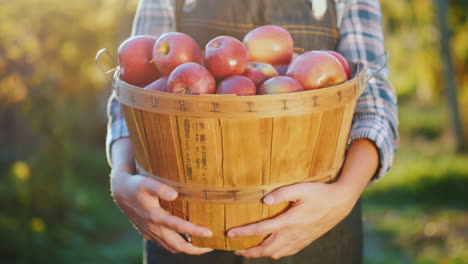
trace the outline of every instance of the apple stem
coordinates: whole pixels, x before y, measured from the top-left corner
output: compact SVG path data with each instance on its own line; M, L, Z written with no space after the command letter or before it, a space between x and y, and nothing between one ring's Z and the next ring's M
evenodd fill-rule
M156 58L157 57L153 57L149 62L150 64L154 62Z

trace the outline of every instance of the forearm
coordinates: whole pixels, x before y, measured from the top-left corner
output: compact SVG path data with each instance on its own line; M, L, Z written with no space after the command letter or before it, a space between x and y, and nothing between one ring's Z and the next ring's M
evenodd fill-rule
M352 197L357 200L368 184L377 170L379 162L379 157L378 150L374 143L367 139L362 138L353 140L353 141L347 153L347 155L340 177L336 183L346 192Z
M116 140L111 146L110 150L111 154L112 170L115 171L124 171L134 175L135 169L134 154L132 145L129 137L123 137Z

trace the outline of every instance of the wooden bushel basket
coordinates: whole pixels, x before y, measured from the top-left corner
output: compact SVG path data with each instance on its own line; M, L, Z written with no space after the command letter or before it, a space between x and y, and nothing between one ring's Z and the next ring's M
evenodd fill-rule
M278 187L306 181L331 182L335 180L343 162L356 102L365 87L365 68L353 65L355 76L345 83L327 88L286 94L247 96L223 95L185 95L148 91L128 84L119 79L118 70L114 76L114 87L117 99L121 104L135 153L137 166L140 174L154 178L171 186L180 193L174 202L160 201L161 206L171 213L196 224L210 228L213 232L213 238L191 237L194 246L226 250L244 249L260 244L265 237L229 238L225 233L231 228L274 217L288 208L288 203L275 206L267 206L261 202L262 197Z

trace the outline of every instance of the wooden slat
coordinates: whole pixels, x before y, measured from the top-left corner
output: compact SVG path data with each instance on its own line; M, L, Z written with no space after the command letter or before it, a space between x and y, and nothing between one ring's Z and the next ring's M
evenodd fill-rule
M226 249L225 232L224 228L225 224L224 211L224 205L217 204L213 204L201 202L187 202L188 206L189 216L189 220L195 224L207 227L213 232L213 237L209 238L196 237L192 237L192 244L197 247L204 247L216 249Z
M136 160L142 167L151 172L151 170L146 154L146 150L144 144L143 137L142 139L141 134L138 130L138 126L137 121L133 112L139 110L134 110L128 106L122 105L122 111L129 131L130 137L131 142L134 149L135 157Z
M221 120L223 147L223 166L224 186L257 186L263 184L263 178L268 178L270 166L271 125L272 119L262 119L256 120L252 119L238 120ZM226 231L231 228L248 224L259 221L263 218L263 205L260 200L257 204L243 205L225 205L226 221ZM232 250L241 249L257 245L265 238L261 235L260 237L238 238L227 238L227 250ZM233 193L234 197L237 194Z
M181 156L183 161L184 175L186 183L223 186L222 167L222 149L221 134L219 126L219 121L216 119L191 118L177 117L178 130L178 134L180 141ZM215 248L225 248L224 232L225 233L224 205L195 202L187 202L188 208L188 217L191 222L210 228L213 233L213 238L205 238L193 237L192 242L195 246Z
M150 162L153 174L158 176L168 178L168 172L166 167L165 154L163 142L164 142L162 137L161 132L159 121L159 115L149 112L145 112L141 115L141 119L144 124L144 128L147 142L148 142L148 146L147 146L150 158Z
M165 154L163 143L164 141L162 137L160 127L158 114L147 112L141 111L141 119L143 123L146 137L148 151L150 153L149 158L150 166L152 170L153 174L164 178L168 178L168 172L166 167ZM160 199L159 202L162 208L171 213L172 213L172 209L171 202Z
M355 105L355 103L351 103L346 106L344 111L343 114L343 118L340 130L340 136L339 136L333 164L333 167L336 168L341 167L344 160L345 152L347 145L350 131L354 113Z
M167 115L154 114L143 118L147 123L146 125L152 127L146 130L149 136L148 130L153 134L152 139L149 139L151 150L156 154L152 155L162 160L164 164L157 163L157 160L153 161L153 166L156 166L163 176L160 176L175 181L184 183L183 178L184 177L179 174L184 171L178 171L178 155L180 151L180 147L178 141L178 137L173 136L177 134L177 123L171 123L171 116ZM181 218L185 219L187 214L184 204L185 202L178 200L171 202L160 200L161 206L169 212ZM159 158L161 154L163 157ZM182 165L181 160L180 163Z
M274 119L272 143L271 169L270 178L270 183L292 182L291 181L303 179L308 175L313 155L315 145L322 117L320 112L313 114L290 117L279 117ZM286 210L290 203L284 203L282 204L270 207L269 217L275 216Z
M342 114L344 110L344 106L339 108L322 113L322 122L320 126L319 134L317 140L317 144L314 151L309 173L310 177L314 177L317 174L319 174L329 170L333 166L334 162L335 153L337 148L338 140L342 122ZM331 175L334 177L335 175Z
M295 179L300 180L306 178L309 172L310 165L313 154L313 150L314 144L317 138L317 132L319 129L321 117L319 113L315 115L308 115L289 117L279 117L274 119L274 123L272 145L271 170L270 179L270 183L292 182Z

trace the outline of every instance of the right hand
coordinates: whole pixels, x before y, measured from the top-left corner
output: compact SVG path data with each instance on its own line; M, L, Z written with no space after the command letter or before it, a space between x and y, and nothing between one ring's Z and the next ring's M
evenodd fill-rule
M129 162L119 162L123 160L129 161L128 157L116 157L116 155L127 155L132 151L120 151L116 152L114 147L121 150L121 147L113 146L112 154L113 156L113 168L111 174L111 191L115 201L118 206L130 219L133 224L142 235L148 240L155 242L169 251L173 253L184 253L194 255L200 255L212 251L212 249L206 248L199 248L186 241L179 233L202 237L212 237L212 232L207 228L199 226L172 215L159 206L159 199L171 201L177 198L177 191L164 184L150 178L133 174L133 169L130 169ZM113 145L118 145L122 143L117 141Z

